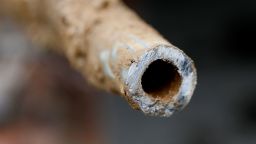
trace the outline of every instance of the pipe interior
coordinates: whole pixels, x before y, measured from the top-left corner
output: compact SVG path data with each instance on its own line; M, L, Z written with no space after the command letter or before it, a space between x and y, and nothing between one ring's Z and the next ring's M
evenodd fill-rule
M148 94L153 97L156 98L160 98L171 97L175 95L179 90L181 83L181 77L176 66L166 60L159 59L152 62L145 71L142 76L141 82L143 90Z

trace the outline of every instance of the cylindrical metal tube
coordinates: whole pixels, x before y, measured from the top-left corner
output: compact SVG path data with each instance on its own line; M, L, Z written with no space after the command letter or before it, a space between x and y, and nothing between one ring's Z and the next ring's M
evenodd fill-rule
M132 11L123 4L117 0L46 0L42 1L38 0L5 0L6 5L12 9L15 15L18 10L13 4L19 5L19 10L18 17L23 17L24 22L33 38L42 43L48 43L56 49L66 55L69 60L91 83L100 88L121 94L126 98L133 108L142 110L145 114L157 116L170 116L173 112L182 108L188 103L194 90L196 83L196 71L192 60L182 51L171 44L143 21Z

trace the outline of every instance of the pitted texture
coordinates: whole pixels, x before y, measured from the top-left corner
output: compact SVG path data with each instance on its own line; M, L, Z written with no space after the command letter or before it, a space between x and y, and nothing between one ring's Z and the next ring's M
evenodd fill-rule
M21 23L27 29L28 33L34 41L53 49L65 55L76 69L84 75L87 80L99 88L123 95L135 109L140 109L146 114L157 116L169 116L175 111L185 106L189 101L195 87L196 81L196 71L193 64L193 61L180 50L172 45L157 32L142 20L131 10L118 0L25 0L3 0L3 5L2 9L6 9L2 13L13 17ZM167 96L163 98L154 98L146 93L141 86L141 79L146 69L151 63L158 59L167 60L175 66L180 77L180 84L176 90L170 89Z

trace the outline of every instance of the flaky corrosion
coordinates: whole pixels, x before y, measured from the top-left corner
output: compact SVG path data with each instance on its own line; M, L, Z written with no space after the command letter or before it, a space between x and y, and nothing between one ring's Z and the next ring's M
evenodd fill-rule
M91 83L100 88L121 94L126 98L133 108L142 110L145 114L159 116L170 116L173 112L182 108L188 103L194 90L196 83L196 71L194 67L193 62L184 52L174 46L167 41L157 32L140 19L135 13L118 0L3 0L2 10L4 9L3 13L13 17L24 25L33 40L52 48L64 54L76 69L82 73Z

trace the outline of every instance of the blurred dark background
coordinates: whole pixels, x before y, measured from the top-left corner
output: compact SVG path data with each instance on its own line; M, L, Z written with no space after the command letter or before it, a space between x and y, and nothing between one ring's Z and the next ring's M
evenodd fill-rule
M0 141L15 139L22 133L20 129L31 129L26 136L33 134L42 139L41 143L64 143L56 139L65 137L64 141L68 143L67 137L71 138L70 143L100 143L123 144L238 144L256 144L256 56L255 52L256 32L256 0L229 0L223 1L209 0L205 1L163 0L123 0L127 5L133 9L148 23L158 30L161 34L173 44L185 51L195 62L198 72L198 85L190 103L185 109L169 118L157 118L144 116L141 112L133 111L124 99L93 89L88 85L86 89L80 85L87 85L80 75L71 69L65 59L48 52L38 52L37 48L29 50L30 54L23 54L25 50L22 50L21 54L14 54L8 51L13 50L17 51L21 47L35 47L22 34L19 30L15 29L7 22L0 28L0 102L2 105L0 111ZM8 90L3 86L4 79L16 90ZM73 74L75 78L65 79ZM49 86L48 83L54 83L55 87ZM47 137L55 140L44 141ZM66 86L63 81L71 81ZM42 131L36 135L35 129ZM64 75L61 71L68 71ZM1 101L6 101L3 106ZM43 67L37 67L40 63ZM17 83L17 79L23 82ZM28 127L27 121L31 121ZM22 72L16 73L17 69ZM36 138L30 141L33 143ZM48 126L50 130L45 130ZM69 131L65 134L64 130Z

